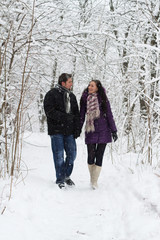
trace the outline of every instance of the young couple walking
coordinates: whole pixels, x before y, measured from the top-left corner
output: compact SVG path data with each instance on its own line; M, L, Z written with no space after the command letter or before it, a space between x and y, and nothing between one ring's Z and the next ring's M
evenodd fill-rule
M47 117L48 133L51 138L51 144L56 174L56 183L60 188L64 188L65 184L72 186L76 184L70 178L73 169L74 161L76 157L76 143L75 139L79 137L81 133L81 130L86 118L85 131L85 142L87 146L88 158L88 167L90 175L90 181L93 189L97 189L97 183L101 170L103 157L106 146L107 143L112 142L112 137L115 142L117 139L117 131L111 110L109 101L108 101L105 90L99 80L91 80L87 88L83 92L80 101L80 112L75 95L71 92L72 82L72 74L63 73L59 77L57 85L46 94L44 101L44 109ZM64 158L64 151L66 156Z

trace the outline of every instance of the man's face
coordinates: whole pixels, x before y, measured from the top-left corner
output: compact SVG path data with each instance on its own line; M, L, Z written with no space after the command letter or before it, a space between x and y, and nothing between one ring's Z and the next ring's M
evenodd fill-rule
M72 86L73 82L72 83L72 78L69 78L66 82L62 82L62 86L70 90Z

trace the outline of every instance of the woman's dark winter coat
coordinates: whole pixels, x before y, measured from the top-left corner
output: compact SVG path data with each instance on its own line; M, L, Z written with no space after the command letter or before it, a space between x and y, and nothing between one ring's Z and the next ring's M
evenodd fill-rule
M74 135L78 130L80 134L80 116L77 101L75 95L71 92L70 91L70 95L71 113L66 113L64 99L64 90L61 88L54 88L47 92L47 93L44 99L44 108L47 118L48 131L48 135L60 134L67 135Z
M86 144L101 143L107 143L112 142L111 132L116 132L117 130L113 117L109 101L107 99L106 105L107 103L107 109L106 113L103 113L101 105L102 101L101 97L98 94L98 98L100 113L100 118L94 120L94 124L95 130L94 132L88 132L90 133L85 132L85 142ZM87 102L88 92L87 90L83 92L80 102L80 123L82 129L85 119L87 107Z

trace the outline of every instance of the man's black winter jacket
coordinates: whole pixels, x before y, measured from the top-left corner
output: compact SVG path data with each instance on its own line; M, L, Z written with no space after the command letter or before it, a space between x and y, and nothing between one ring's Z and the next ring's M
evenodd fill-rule
M44 99L44 108L47 118L48 131L48 135L60 134L67 135L71 135L73 134L80 129L80 116L77 101L75 96L71 91L70 93L71 113L66 113L65 109L64 98L64 92L62 89L58 88L54 88L47 92L47 93Z

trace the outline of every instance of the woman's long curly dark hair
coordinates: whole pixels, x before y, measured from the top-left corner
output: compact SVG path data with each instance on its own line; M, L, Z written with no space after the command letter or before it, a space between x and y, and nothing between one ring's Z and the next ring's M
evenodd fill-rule
M101 105L103 113L106 114L107 110L107 103L108 99L106 95L105 90L100 81L98 80L92 80L89 82L93 82L91 81L95 82L96 86L97 86L98 90L97 92L101 99ZM88 86L86 90L88 91Z

